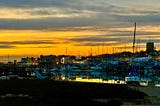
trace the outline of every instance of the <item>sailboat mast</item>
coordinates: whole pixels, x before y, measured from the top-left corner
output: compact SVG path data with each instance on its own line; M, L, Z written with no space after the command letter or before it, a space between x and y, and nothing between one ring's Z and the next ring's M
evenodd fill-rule
M135 42L136 30L136 21L135 24L134 31L133 44L133 56L135 52Z

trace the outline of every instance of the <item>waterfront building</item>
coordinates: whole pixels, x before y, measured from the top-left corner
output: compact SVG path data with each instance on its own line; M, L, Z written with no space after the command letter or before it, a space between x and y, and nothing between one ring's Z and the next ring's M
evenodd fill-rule
M154 52L154 43L152 42L147 42L146 46L146 50L147 54L150 54Z
M38 63L36 58L32 57L23 57L25 58L21 58L21 63L28 65L33 65Z

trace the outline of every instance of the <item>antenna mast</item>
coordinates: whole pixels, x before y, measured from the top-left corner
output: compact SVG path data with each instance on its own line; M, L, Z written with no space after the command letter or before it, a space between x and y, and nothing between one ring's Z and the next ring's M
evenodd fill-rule
M135 24L134 32L133 43L133 54L134 56L135 48L135 41L136 29L136 21Z

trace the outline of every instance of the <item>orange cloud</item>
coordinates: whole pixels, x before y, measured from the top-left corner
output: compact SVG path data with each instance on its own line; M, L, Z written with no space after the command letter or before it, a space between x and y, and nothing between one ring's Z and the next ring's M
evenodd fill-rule
M91 48L92 50L92 54L94 55L106 53L109 53L125 51L132 51L133 29L133 27L117 28L110 28L106 29L102 27L69 27L67 28L57 28L38 30L8 30L0 30L0 55L12 54L19 55L28 55L32 54L36 55L45 54L53 54L57 55L62 54L66 54L77 55L89 55L91 52ZM138 27L137 29L136 42L136 46L138 46L140 51L140 49L145 49L145 44L152 35L152 41L156 43L160 41L159 35L160 31L160 26L154 26L156 27L148 26L146 27Z

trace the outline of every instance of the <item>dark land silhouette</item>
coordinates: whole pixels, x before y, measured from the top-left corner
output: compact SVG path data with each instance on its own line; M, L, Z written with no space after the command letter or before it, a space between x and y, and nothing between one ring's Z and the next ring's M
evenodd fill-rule
M145 102L146 100L145 99L148 95L139 91L132 89L126 85L109 84L99 83L92 83L72 82L63 81L43 80L1 80L0 83L0 94L1 96L0 101L0 105L3 106L17 106L21 105L22 106L42 106L69 105L67 106L76 105L82 106L87 105L95 105L99 106L103 105L108 106L106 105L113 106L119 106L123 104L123 102L129 101L130 102L137 102L137 104L140 104ZM97 100L105 100L105 102L101 102Z

